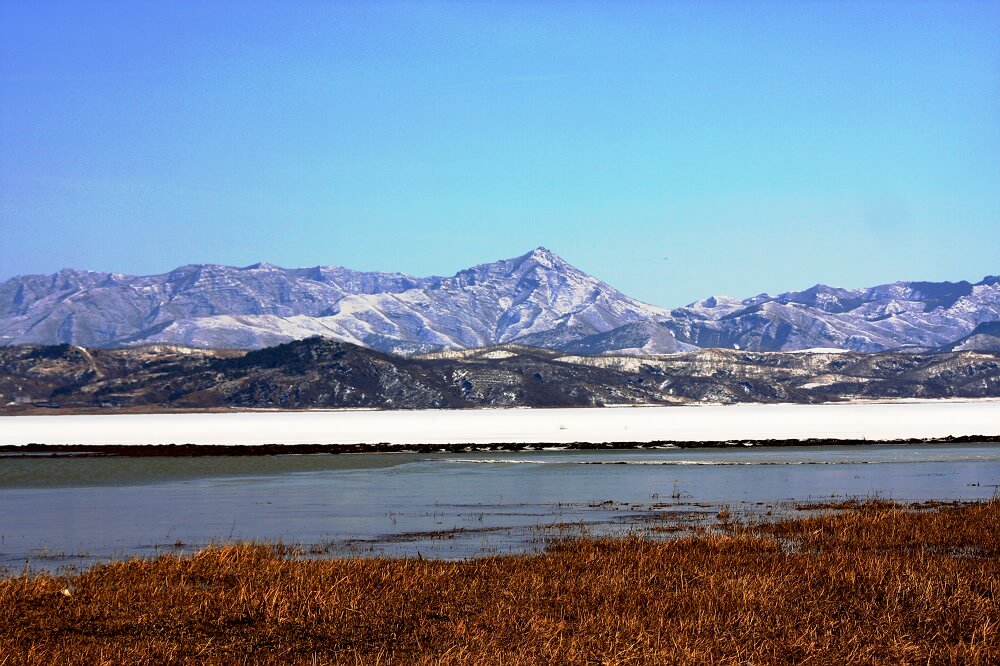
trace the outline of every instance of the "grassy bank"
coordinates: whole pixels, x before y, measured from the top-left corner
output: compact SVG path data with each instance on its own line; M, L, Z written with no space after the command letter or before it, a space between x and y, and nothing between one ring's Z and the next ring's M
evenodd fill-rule
M660 543L641 539L566 542L539 556L493 557L464 562L413 560L295 560L275 547L244 545L210 548L186 558L170 556L100 565L76 577L26 576L0 581L0 664L125 663L494 663L498 664L765 663L1000 663L1000 500L979 504L923 510L870 501L838 513L754 526L724 523L724 532Z

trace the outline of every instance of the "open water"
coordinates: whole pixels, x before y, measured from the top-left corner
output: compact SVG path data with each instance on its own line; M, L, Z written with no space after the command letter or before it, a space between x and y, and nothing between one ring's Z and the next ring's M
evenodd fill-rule
M636 533L662 535L711 521L722 506L738 517L795 514L798 504L875 497L904 501L991 499L1000 485L1000 443L969 445L847 446L717 449L663 449L415 454L408 453L186 458L86 458L7 455L0 457L0 568L11 574L28 569L62 570L116 558L191 551L208 544L236 540L278 541L299 547L308 555L391 555L460 558L489 554L537 551L559 538Z

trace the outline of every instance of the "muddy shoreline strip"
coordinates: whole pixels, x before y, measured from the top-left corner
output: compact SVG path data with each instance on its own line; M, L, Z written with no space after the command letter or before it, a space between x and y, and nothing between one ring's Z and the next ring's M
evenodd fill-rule
M603 443L581 442L555 444L547 443L512 443L396 444L391 443L226 445L212 444L102 445L33 444L0 446L0 454L4 457L24 456L75 457L189 457L212 456L258 456L322 454L381 453L449 453L562 450L619 450L673 448L685 449L712 448L831 446L853 446L992 443L998 442L997 436L949 436L944 438L870 439L758 439L707 441L607 442Z

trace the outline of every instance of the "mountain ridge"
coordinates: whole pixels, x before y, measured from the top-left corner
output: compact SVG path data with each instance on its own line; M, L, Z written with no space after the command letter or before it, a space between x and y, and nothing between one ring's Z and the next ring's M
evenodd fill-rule
M28 413L39 410L190 409L255 408L290 409L333 408L427 409L431 408L595 406L630 404L652 404L780 402L811 403L864 399L947 398L1000 398L1000 354L964 351L921 354L840 352L836 353L783 353L709 349L664 356L582 356L509 344L483 349L404 356L387 354L353 344L316 337L258 350L194 350L164 345L111 350L88 350L74 345L0 347L0 413Z
M1000 320L1000 276L986 276L979 282L899 282L852 290L819 284L803 290L738 298L713 296L670 310L641 302L576 268L543 246L517 257L480 264L446 276L416 277L396 272L357 271L335 265L288 269L262 262L239 268L215 264L189 264L161 274L144 276L64 269L50 275L17 276L0 283L0 345L65 343L100 348L153 344L178 344L191 347L256 349L317 335L391 353L415 354L448 349L468 349L512 342L573 353L665 354L709 347L774 351L829 347L871 352L892 349L930 350L945 347L971 335L978 325Z

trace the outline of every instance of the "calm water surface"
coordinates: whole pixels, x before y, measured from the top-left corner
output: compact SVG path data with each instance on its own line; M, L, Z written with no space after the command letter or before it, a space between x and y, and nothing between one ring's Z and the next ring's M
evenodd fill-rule
M371 454L304 456L178 458L82 458L0 457L0 568L14 574L28 568L57 570L118 557L192 550L210 543L238 539L281 541L328 555L420 555L435 557L463 557L500 552L529 552L562 537L654 531L670 521L689 524L711 518L723 504L738 515L794 512L797 502L874 496L904 501L990 499L1000 483L1000 443L973 445L941 445L608 451L559 451L447 454Z

